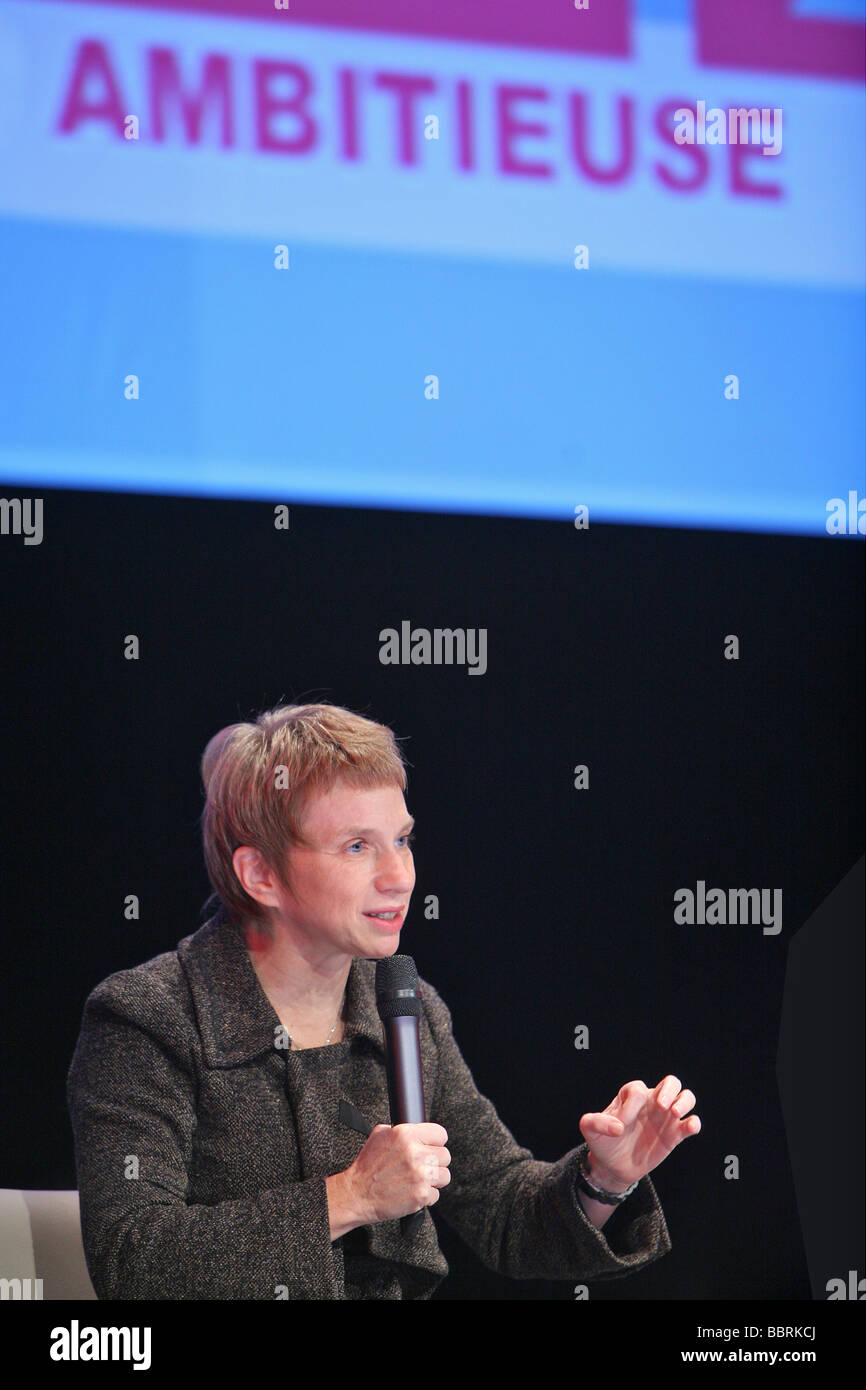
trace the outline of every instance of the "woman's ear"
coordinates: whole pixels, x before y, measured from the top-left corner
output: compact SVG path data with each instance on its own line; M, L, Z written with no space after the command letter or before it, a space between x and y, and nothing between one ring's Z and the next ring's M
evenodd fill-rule
M251 846L240 846L233 852L232 863L236 877L247 894L256 901L267 906L280 906L276 877L265 862L260 852Z

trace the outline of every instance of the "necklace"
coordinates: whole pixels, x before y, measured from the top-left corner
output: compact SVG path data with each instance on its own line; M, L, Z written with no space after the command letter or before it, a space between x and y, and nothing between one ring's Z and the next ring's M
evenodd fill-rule
M329 1045L342 1015L346 994L346 988L344 991L335 1021L325 1041L321 1046L325 1046Z

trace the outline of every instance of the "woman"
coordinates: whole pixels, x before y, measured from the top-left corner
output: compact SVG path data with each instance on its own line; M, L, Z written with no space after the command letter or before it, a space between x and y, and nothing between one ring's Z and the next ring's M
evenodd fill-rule
M477 1087L452 1035L450 1012L432 985L422 979L421 1055L428 1123L390 1127L385 1056L374 991L375 960L397 952L415 881L403 760L390 729L334 705L285 706L223 729L210 741L202 758L204 855L217 906L214 916L173 950L108 978L89 995L68 1082L87 1263L97 1295L105 1299L428 1299L447 1273L429 1208L435 1206L489 1268L517 1278L589 1280L626 1274L655 1260L671 1248L664 1217L648 1173L684 1138L700 1131L693 1094L668 1075L652 1091L636 1080L623 1087L605 1111L580 1118L585 1143L554 1163L539 1161L517 1143ZM425 1208L417 1234L403 1235L399 1217Z

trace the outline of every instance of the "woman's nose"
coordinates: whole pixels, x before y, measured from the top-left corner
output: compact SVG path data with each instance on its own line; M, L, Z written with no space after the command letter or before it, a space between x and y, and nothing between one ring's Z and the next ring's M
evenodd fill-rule
M407 864L405 853L393 851L389 854L382 856L377 867L377 877L391 883L411 887L414 882L414 868L411 858Z

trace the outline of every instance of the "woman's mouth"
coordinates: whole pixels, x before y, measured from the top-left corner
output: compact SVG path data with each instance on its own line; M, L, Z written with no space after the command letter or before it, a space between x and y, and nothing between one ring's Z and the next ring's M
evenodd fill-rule
M403 921L404 909L401 907L391 909L381 910L373 912L365 912L364 915L370 919L378 921L384 925L394 928L401 926Z

